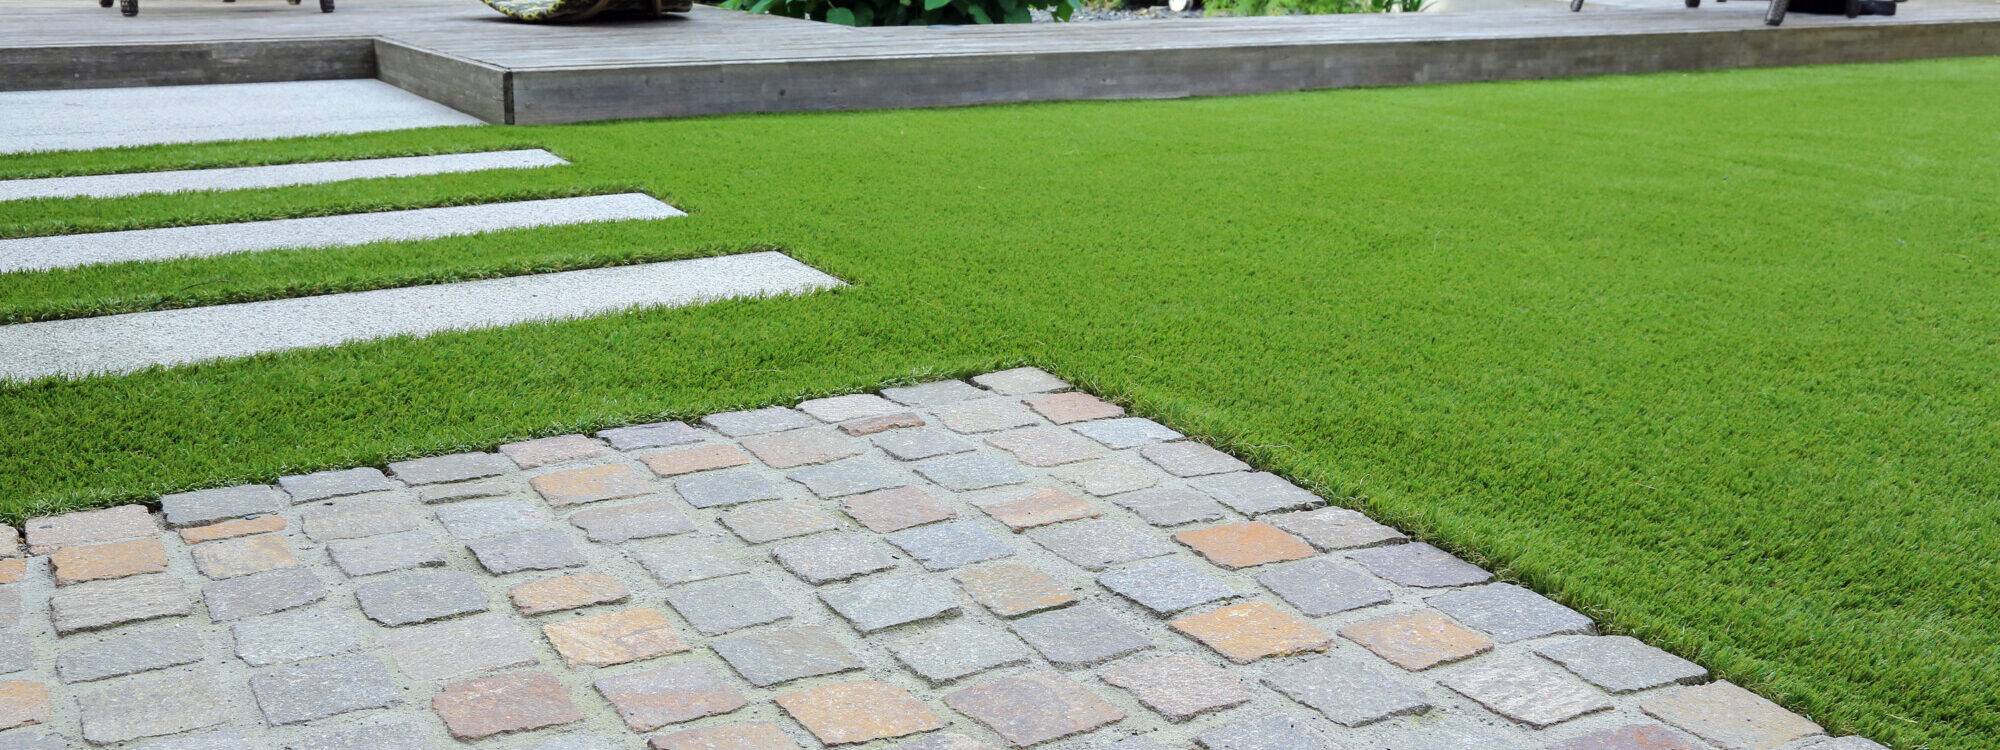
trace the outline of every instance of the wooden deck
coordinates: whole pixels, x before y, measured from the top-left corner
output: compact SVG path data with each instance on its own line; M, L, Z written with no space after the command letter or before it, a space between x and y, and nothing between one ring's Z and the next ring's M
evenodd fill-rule
M1795 14L1779 29L1761 25L1762 2L1731 2L1690 10L1671 0L1612 0L1573 15L1553 1L1547 10L961 27L859 29L705 8L667 19L539 27L507 21L473 0L347 0L331 15L273 0L147 0L141 16L127 19L88 0L8 0L0 9L0 90L264 81L374 76L494 122L543 123L742 112L928 106L1060 99L1151 98L1377 85L1492 80L2000 54L2000 3L1983 0L1911 0L1897 17L1849 19Z

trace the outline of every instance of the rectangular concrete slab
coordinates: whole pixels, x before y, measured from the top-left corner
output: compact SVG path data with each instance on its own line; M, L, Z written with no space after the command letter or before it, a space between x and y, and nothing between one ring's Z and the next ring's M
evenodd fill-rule
M168 365L381 338L582 317L633 308L685 306L719 299L801 293L843 286L843 282L775 251L487 280L91 318L0 326L0 380L24 380L47 376L131 371L154 365Z
M384 241L408 241L530 227L637 219L660 219L684 216L683 212L640 192L619 194L481 204L264 221L34 237L0 240L0 273L65 268L99 264L213 256L286 248L328 248Z
M240 167L109 174L10 180L0 180L0 201L41 198L114 197L153 193L253 189L337 182L348 180L432 175L499 169L533 168L565 165L569 162L541 148L517 150Z
M340 80L41 91L0 91L0 134L0 153L90 149L161 144L290 137L480 124L478 119L375 79Z

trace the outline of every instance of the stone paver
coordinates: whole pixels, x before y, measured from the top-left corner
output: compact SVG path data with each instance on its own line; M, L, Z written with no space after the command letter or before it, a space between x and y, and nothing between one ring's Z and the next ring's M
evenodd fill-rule
M860 419L906 413L905 407L875 394L851 394L840 396L812 399L800 403L798 409L815 418L828 423L839 423Z
M93 685L76 693L83 737L93 743L106 744L217 726L229 720L230 712L221 692L221 681L211 672L197 671L190 673L143 675Z
M837 527L839 521L814 503L807 501L771 501L735 507L721 514L720 522L748 544L758 544L828 531Z
M961 607L955 588L948 582L931 577L906 576L890 578L878 578L844 586L821 589L819 595L823 601L856 629L864 634L896 626L957 613Z
M1058 425L1064 425L1085 421L1121 417L1126 413L1122 407L1103 401L1092 395L1079 392L1071 392L1029 398L1024 401L1032 410Z
M510 587L507 594L517 610L525 615L535 615L627 600L632 594L627 586L615 578L601 573L583 572L526 582Z
M528 469L570 462L601 455L610 450L605 444L581 435L563 435L499 445L498 451L512 460L523 469Z
M1100 585L1158 614L1167 615L1197 606L1234 598L1240 594L1228 583L1212 575L1199 564L1189 560L1171 557L1141 562L1102 573L1097 578Z
M1036 367L1021 367L1012 369L978 375L971 378L972 383L1000 394L1013 396L1064 390L1070 387L1068 383Z
M1301 509L1321 504L1322 500L1317 496L1276 475L1263 472L1221 474L1191 479L1188 485L1205 493L1239 513L1252 516L1268 513Z
M1256 581L1308 616L1324 616L1389 602L1392 598L1392 588L1383 581L1347 564L1326 558L1314 558L1289 565L1264 569L1256 575Z
M814 426L818 422L799 412L782 407L774 406L758 409L712 414L700 419L702 424L728 437L737 438Z
M921 427L928 423L912 411L872 417L866 417L844 422L839 425L840 431L851 436L862 437L897 429Z
M1081 437L1071 430L1055 427L1030 427L990 435L985 439L988 444L1012 455L1018 462L1035 467L1049 467L1089 460L1103 454L1103 449L1095 442Z
M166 524L175 528L204 524L226 519L246 517L279 511L290 504L290 499L285 493L270 485L242 485L238 486L164 495L160 499Z
M1202 443L1191 441L1183 441L1144 446L1139 451L1142 456L1177 477L1191 477L1249 470L1249 465L1235 457Z
M1199 614L1181 617L1170 622L1172 629L1200 642L1226 658L1239 664L1246 664L1266 658L1326 650L1332 638L1304 619L1264 602L1247 602Z
M888 541L916 559L925 567L932 570L948 570L975 563L1004 558L1014 554L1014 548L1004 540L969 521L956 521L912 528L885 535Z
M455 738L473 740L504 733L537 729L577 722L584 718L564 687L554 676L540 672L525 672L470 679L443 687L432 699L432 708Z
M609 544L686 533L694 530L693 523L670 502L652 501L607 507L597 507L572 513L568 518L569 522L583 530L590 541Z
M1613 708L1605 695L1538 661L1518 656L1501 656L1482 660L1443 679L1443 684L1494 712L1536 729L1544 728L1588 714Z
M1017 532L1061 522L1101 516L1104 511L1102 506L1061 489L1043 488L1034 490L1010 492L1003 495L972 501L980 510Z
M964 400L987 396L988 392L962 381L954 380L941 380L907 386L889 387L882 389L881 396L900 404L917 407L932 407Z
M98 544L71 546L59 550L50 556L56 584L62 586L89 581L113 579L142 574L163 572L168 567L164 548L158 538L146 538Z
M1082 733L1124 719L1123 712L1083 685L1055 672L1036 670L986 681L948 694L944 699L947 705L990 729L1018 747L1026 747Z
M1232 707L1250 701L1253 696L1238 677L1227 669L1186 654L1172 654L1154 658L1124 662L1101 671L1100 676L1105 682L1131 692L1142 704L1171 721L1184 722L1199 715Z
M641 732L708 716L729 713L745 706L747 702L738 689L714 667L704 663L680 662L635 672L628 672L595 680L594 687L610 703L629 728Z
M764 464L776 469L788 469L814 464L822 464L861 454L866 446L864 442L833 430L821 429L799 430L747 437L742 440L742 446Z
M203 645L192 631L168 628L126 633L100 642L62 651L56 660L56 672L64 682L74 683L94 681L198 662L204 658Z
M878 533L887 533L953 518L957 513L940 502L929 492L913 485L852 495L842 498L841 505L843 511L869 530Z
M604 440L617 450L623 451L684 445L700 442L708 438L705 433L682 422L674 421L608 429L596 433L596 437Z
M1591 619L1524 588L1507 583L1493 583L1430 596L1426 603L1468 626L1504 643L1559 634L1578 634L1595 632Z
M470 542L478 539L510 533L542 529L548 525L550 516L548 512L526 501L514 500L486 500L456 503L438 508L436 517L451 537L461 542Z
M751 462L750 456L736 446L717 443L680 449L643 454L640 459L656 474L662 477L673 477L700 472L746 465Z
M230 630L236 655L250 666L264 666L353 652L364 648L363 623L360 615L344 608L324 605L235 621Z
M159 524L143 505L126 505L99 510L77 512L54 517L31 519L24 525L26 542L31 554L49 554L63 547L151 537L158 533Z
M801 746L785 734L782 728L772 722L752 722L747 723L723 725L673 732L652 738L648 746L653 750L798 750Z
M393 627L488 610L489 606L488 596L472 574L454 570L409 572L381 579L373 579L356 587L355 592L361 610L372 620Z
M366 709L390 707L403 701L403 693L380 660L371 656L349 656L297 666L275 668L250 678L249 684L257 706L271 725L295 724Z
M515 468L513 463L505 457L497 454L479 453L464 453L450 455L422 458L389 464L390 473L407 484L418 485L454 482L497 476Z
M160 618L187 614L193 610L193 601L183 583L170 574L155 574L108 581L92 582L64 588L54 593L50 600L51 617L57 634L65 634Z
M719 635L744 628L783 620L792 617L791 609L778 600L764 584L747 575L694 582L670 590L666 596L668 603L691 625L705 635Z
M289 526L288 519L279 515L268 515L247 519L234 519L201 526L191 527L176 530L184 543L194 544L249 535L282 531Z
M831 534L780 544L772 548L772 555L786 569L803 580L814 585L847 580L863 575L892 568L897 564L887 545L871 536L858 534Z
M1376 522L1361 513L1345 508L1327 507L1313 510L1271 514L1262 519L1280 528L1302 538L1321 550L1335 550L1367 547L1390 542L1399 542L1407 539L1406 535L1392 528Z
M1231 569L1237 569L1306 558L1313 554L1313 549L1302 541L1267 523L1259 522L1245 522L1181 531L1173 537L1217 565Z
M1227 512L1221 505L1205 495L1185 488L1159 488L1119 494L1111 498L1111 502L1134 513L1150 524L1163 527L1173 527L1194 523L1221 520L1227 516Z
M336 540L325 545L331 559L342 572L351 577L358 577L414 568L444 566L446 559L440 546L430 533L423 531L409 531L361 538Z
M687 651L690 647L679 635L665 616L652 609L639 608L583 616L547 624L543 628L546 637L568 666L612 666Z
M1052 475L1075 485L1094 497L1109 497L1154 487L1159 484L1161 475L1156 469L1148 469L1135 462L1116 458L1107 458L1062 466L1049 470Z
M418 521L416 515L390 502L337 502L315 506L303 511L303 529L308 537L315 541L323 542L372 536L416 529Z
M1698 665L1627 636L1607 636L1575 639L1539 646L1534 651L1587 681L1613 693L1627 693L1677 683L1691 683L1705 678L1708 672Z
M1081 521L1033 530L1027 534L1035 542L1085 570L1098 571L1111 566L1174 553L1175 546L1161 537L1116 520L1101 519Z
M503 614L484 613L467 617L407 627L380 636L379 640L399 671L412 678L431 681L452 679L488 670L510 668L534 664L538 660L534 645L518 625Z
M907 474L883 462L870 458L856 458L806 467L787 473L787 478L805 486L817 497L831 499L903 486L909 483Z
M557 507L640 496L655 490L651 480L634 467L621 464L602 465L562 470L536 476L530 480L530 485L549 505Z
M915 471L925 478L949 490L962 492L1021 483L1028 479L1028 475L1016 464L998 456L982 453L959 453L925 459L915 464Z
M1685 735L1657 724L1628 724L1621 726L1591 731L1565 740L1554 746L1554 750L1702 750L1701 746ZM1821 750L1839 750L1838 748L1821 746Z
M797 626L768 628L712 640L709 646L745 680L758 687L765 687L795 680L861 669L863 665L848 649L840 644L827 629L819 626Z
M1344 747L1335 740L1336 729L1322 721L1308 717L1283 714L1264 714L1236 720L1203 733L1196 738L1198 745L1205 750L1340 750Z
M567 532L556 528L542 528L478 539L466 545L484 569L495 574L503 574L531 570L550 570L583 566L589 561L575 545Z
M1329 720L1347 727L1365 726L1397 716L1423 713L1432 707L1419 690L1387 672L1352 656L1331 655L1306 661L1279 666L1266 675L1265 682L1294 700L1313 709Z
M690 537L674 540L657 548L636 550L633 557L662 585L670 586L717 578L748 572L751 568L742 549L732 543L705 537Z
M830 745L860 743L903 736L941 728L943 721L906 690L880 681L867 680L829 684L781 694L774 700L782 709L823 743Z
M1077 667L1094 665L1150 648L1152 644L1143 632L1122 621L1105 608L1089 604L1083 604L1020 618L1011 623L1014 632L1057 667Z
M901 461L914 461L977 450L977 444L937 429L902 429L871 436L871 442L891 457Z
M1027 646L1005 631L995 627L969 622L959 621L946 624L917 635L889 643L889 651L909 669L933 684L943 684L992 669L1027 662L1032 655Z
M1699 686L1678 688L1666 694L1646 700L1640 707L1645 713L1726 750L1772 750L1794 740L1823 732L1820 726L1730 682L1718 681Z
M200 544L191 549L198 570L210 578L224 579L298 565L298 559L283 536L278 534L260 534Z
M675 489L687 502L697 508L708 508L779 499L780 491L776 483L759 474L743 471L727 471L692 475L675 481Z
M1490 573L1430 545L1421 543L1410 543L1363 550L1349 554L1350 558L1362 564L1377 576L1402 585L1427 588L1436 588L1462 586L1486 581L1492 577Z
M967 569L957 573L955 577L969 596L996 615L1008 618L1068 605L1077 601L1076 593L1043 570L1024 564L1003 562Z
M1416 610L1371 618L1344 625L1338 630L1341 636L1354 641L1384 659L1405 669L1415 671L1465 659L1493 650L1494 642L1486 637L1462 626L1434 610Z
M379 470L371 467L359 467L347 469L326 471L281 477L278 481L278 487L288 494L296 504L338 497L398 489L404 485L390 479Z

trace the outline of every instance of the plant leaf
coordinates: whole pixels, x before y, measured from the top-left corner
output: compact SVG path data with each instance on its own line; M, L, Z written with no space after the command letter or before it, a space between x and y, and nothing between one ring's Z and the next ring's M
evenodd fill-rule
M857 26L856 18L852 10L841 7L835 7L826 12L826 21L832 23L849 26Z

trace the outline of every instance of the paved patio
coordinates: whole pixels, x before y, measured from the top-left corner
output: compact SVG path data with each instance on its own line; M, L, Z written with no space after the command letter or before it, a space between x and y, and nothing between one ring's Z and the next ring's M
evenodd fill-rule
M1027 747L1218 750L1548 748L1857 750L1875 743L1825 737L1818 725L1633 638L1598 635L1590 619L1461 560L1031 368L775 407L509 444L492 453L454 454L167 496L159 513L134 505L33 520L1 564L0 711L0 747L291 748L774 749L859 745L921 750Z

